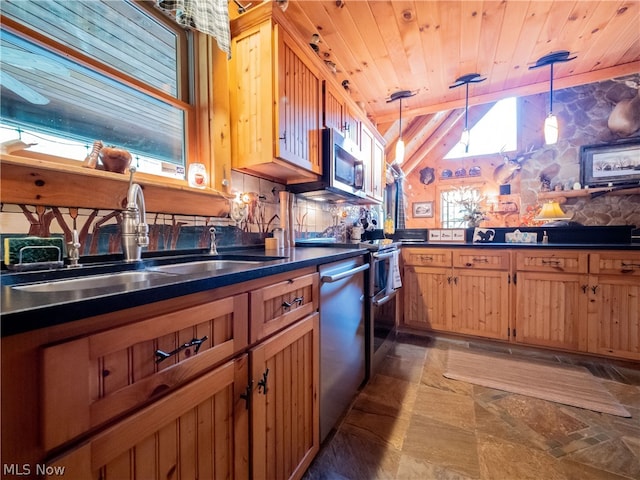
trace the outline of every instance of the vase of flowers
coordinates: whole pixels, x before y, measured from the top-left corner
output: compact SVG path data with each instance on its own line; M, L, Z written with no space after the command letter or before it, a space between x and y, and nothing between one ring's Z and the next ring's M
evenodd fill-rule
M460 213L462 213L464 221L466 222L468 227L473 228L478 227L482 221L486 220L484 213L481 208L481 204L484 200L484 197L477 189L469 187L460 187L456 189L456 198L455 202L460 208Z

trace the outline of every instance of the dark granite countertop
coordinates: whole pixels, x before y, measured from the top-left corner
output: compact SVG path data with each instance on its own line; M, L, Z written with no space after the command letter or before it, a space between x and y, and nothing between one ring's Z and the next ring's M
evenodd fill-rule
M440 242L402 241L402 247L439 248L477 248L500 249L531 249L535 248L555 250L560 249L599 250L625 250L640 251L640 244L635 243L621 244L613 244L599 243L595 244L575 243L554 244L552 243L547 244L537 243L508 243L502 242L470 243L450 243Z
M283 258L248 265L234 265L219 271L174 275L164 275L130 285L125 284L116 286L89 289L49 292L32 292L19 290L11 287L20 284L47 281L52 275L59 279L88 275L107 275L123 271L152 270L155 266L176 262L175 256L145 258L140 262L127 263L119 262L106 262L84 267L80 270L68 269L55 272L40 272L13 274L3 270L1 277L1 336L7 336L68 322L195 293L295 270L301 268L323 264L364 254L368 251L354 246L335 246L299 247L281 251L249 250L242 249L220 252L225 255L234 255L278 256ZM192 259L207 258L201 255Z

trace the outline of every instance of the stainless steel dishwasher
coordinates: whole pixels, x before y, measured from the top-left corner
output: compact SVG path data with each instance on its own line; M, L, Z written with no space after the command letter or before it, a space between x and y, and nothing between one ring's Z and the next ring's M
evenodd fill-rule
M320 429L321 441L323 441L342 416L354 398L365 379L366 373L365 308L365 272L369 267L362 256L322 265L320 271L321 282L320 289Z

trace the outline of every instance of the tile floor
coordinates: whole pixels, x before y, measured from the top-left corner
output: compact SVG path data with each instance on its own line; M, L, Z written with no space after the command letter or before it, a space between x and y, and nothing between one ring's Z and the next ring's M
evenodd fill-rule
M360 393L335 432L329 437L302 480L428 479L537 480L587 480L640 479L640 364L620 362L601 362L585 357L562 355L531 349L518 349L493 343L421 337L400 333L380 370ZM632 413L632 418L623 418L594 412L448 379L442 375L446 365L447 351L453 348L477 348L540 357L550 360L581 364L601 379L604 385Z

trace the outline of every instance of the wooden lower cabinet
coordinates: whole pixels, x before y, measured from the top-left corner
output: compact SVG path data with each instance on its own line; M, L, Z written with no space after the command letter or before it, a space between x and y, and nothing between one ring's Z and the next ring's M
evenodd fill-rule
M588 352L636 360L640 360L640 253L628 252L598 252L590 255L589 270L590 271L588 293L589 300L588 343Z
M449 282L451 275L451 268L435 268L415 266L405 266L404 271L403 289L404 301L404 309L403 324L413 328L440 331L451 331L451 290Z
M453 256L442 250L408 249L402 254L405 260L403 288L404 292L404 312L402 324L414 328L472 335L507 340L509 331L509 298L510 294L509 255L504 252L484 253L469 249L454 251Z
M93 437L88 441L53 461L50 466L64 473L64 478L83 480L92 479L110 480L145 479L181 479L248 478L248 412L246 402L240 395L246 388L248 372L248 357L246 354L204 375L169 395Z
M319 368L319 314L315 313L270 338L251 350L252 376L253 388L251 410L252 434L252 478L273 480L300 479L319 450L319 412L318 408Z
M459 333L484 337L507 340L509 335L509 275L508 271L484 270L465 270L455 269L452 281L452 303L451 326L452 330Z
M587 276L582 274L554 274L538 272L518 272L516 293L517 305L514 340L520 343L578 351L586 351L587 319Z

